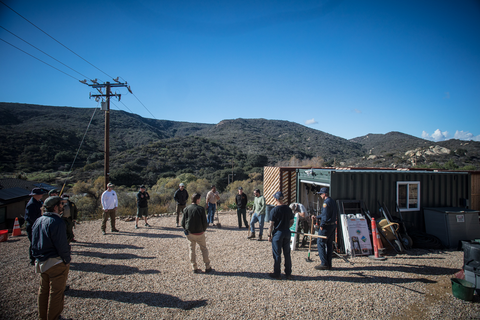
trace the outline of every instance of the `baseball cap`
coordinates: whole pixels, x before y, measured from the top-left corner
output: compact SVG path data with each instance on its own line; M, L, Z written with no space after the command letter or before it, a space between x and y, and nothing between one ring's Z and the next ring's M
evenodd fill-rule
M48 194L50 196L54 193L59 194L59 191L55 189L53 189L49 191Z
M111 187L115 185L113 183L109 183L108 182L107 187Z
M145 185L141 185L140 187L141 189L145 189L146 188Z
M280 191L276 192L273 196L275 199L279 200L283 198L284 196L282 192Z
M328 188L326 187L322 187L318 193L319 194L323 194L328 193Z
M43 189L39 188L34 188L30 191L32 192L28 195L31 196L38 195L42 195L46 193Z
M62 198L58 196L53 196L49 197L45 200L44 205L47 208L51 208L53 207L62 201Z
M185 185L182 183L179 184L180 187L184 187Z
M241 187L238 187L238 190L243 190L243 187L239 186Z

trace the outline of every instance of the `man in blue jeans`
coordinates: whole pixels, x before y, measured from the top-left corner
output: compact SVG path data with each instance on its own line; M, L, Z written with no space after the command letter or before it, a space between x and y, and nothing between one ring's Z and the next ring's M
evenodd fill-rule
M320 215L315 217L312 216L312 221L314 217L315 218L320 219L320 226L319 235L327 236L325 238L317 238L317 245L319 256L321 261L321 265L315 266L315 269L320 270L330 270L332 266L333 246L333 241L335 233L336 228L337 214L337 208L334 200L331 198L329 196L328 188L322 187L319 194L323 201L322 209Z
M247 239L251 239L255 238L255 224L258 220L259 224L259 236L258 241L262 240L264 224L266 208L266 203L264 197L260 195L260 190L255 188L254 192L255 200L254 198L253 212L254 212L250 222L250 234Z
M206 200L206 207L208 215L207 218L207 222L209 226L214 224L214 218L216 207L217 201L221 199L220 198L218 191L216 189L215 185L211 185L211 190L207 193Z
M283 204L283 193L280 191L274 194L274 196L276 203L276 207L273 208L271 214L271 220L268 235L268 241L272 243L272 251L274 259L274 272L269 274L271 278L279 280L281 279L281 255L283 249L283 253L285 261L285 273L288 280L292 280L292 268L290 243L291 233L289 228L293 225L294 217L292 210L287 205Z

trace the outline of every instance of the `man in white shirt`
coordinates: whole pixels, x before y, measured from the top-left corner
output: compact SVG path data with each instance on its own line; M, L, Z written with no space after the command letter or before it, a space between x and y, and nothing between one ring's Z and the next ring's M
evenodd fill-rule
M116 212L118 205L118 200L116 192L113 189L114 185L111 183L107 183L107 190L103 192L101 197L101 201L103 209L103 220L101 228L103 236L106 234L106 223L109 217L111 221L111 232L120 232L115 227L115 222Z

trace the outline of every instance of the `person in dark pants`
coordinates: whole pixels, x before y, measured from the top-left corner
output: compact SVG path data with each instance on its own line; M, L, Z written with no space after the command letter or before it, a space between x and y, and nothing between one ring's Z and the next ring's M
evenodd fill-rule
M180 214L184 211L182 210L186 207L186 203L188 200L189 195L183 183L179 183L179 188L175 191L174 195L174 199L176 202L176 227L180 227L179 223L180 219Z
M64 305L64 293L70 265L71 257L71 250L67 240L66 226L61 217L64 206L64 201L58 196L46 198L44 207L46 212L39 218L35 222L32 229L32 253L35 258L35 272L41 274L40 281L40 287L38 293L38 313L39 319L59 319Z
M146 227L150 227L150 226L147 221L148 211L148 201L150 197L147 191L146 193L146 188L143 184L141 187L140 185L140 190L137 194L137 214L135 224L135 229L138 229L138 223L139 219L143 216L145 221L145 225Z
M46 192L42 189L38 188L33 188L30 194L31 198L27 204L25 209L25 213L26 229L27 235L30 242L29 250L29 254L30 264L33 265L35 264L35 260L32 254L32 228L35 222L42 214L41 207L42 209L43 204L41 200L43 196Z
M238 223L238 227L241 228L242 226L242 218L243 216L243 221L246 228L248 229L248 223L246 217L246 212L247 198L246 194L243 193L243 188L240 186L238 189L238 193L236 196L237 213Z
M283 253L285 262L285 273L288 280L292 279L292 267L290 243L291 233L289 228L293 225L294 217L292 210L287 205L283 204L283 193L280 191L274 194L276 205L271 212L271 220L268 235L268 239L272 244L272 250L274 261L274 272L269 274L271 278L279 280L281 279L281 255L283 249Z
M312 216L312 221L314 217L315 218L320 219L320 225L319 234L327 237L326 239L322 238L317 238L317 245L319 256L321 261L321 265L315 266L315 269L320 270L329 270L332 268L333 242L336 228L337 214L337 208L334 200L329 197L328 188L322 187L319 193L318 193L323 200L322 210L320 215L316 217Z
M64 211L62 217L66 224L67 230L67 237L68 243L77 241L74 238L74 236L73 229L77 219L78 212L77 208L75 204L69 200L69 195L65 194L63 194L61 199L65 202Z

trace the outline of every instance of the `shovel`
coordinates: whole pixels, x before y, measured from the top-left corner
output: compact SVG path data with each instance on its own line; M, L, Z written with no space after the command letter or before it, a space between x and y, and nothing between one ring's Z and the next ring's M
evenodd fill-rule
M310 257L311 251L312 238L313 237L309 236L309 245L308 254L306 260L308 262L313 262ZM311 223L311 232L309 233L313 234L313 220Z

